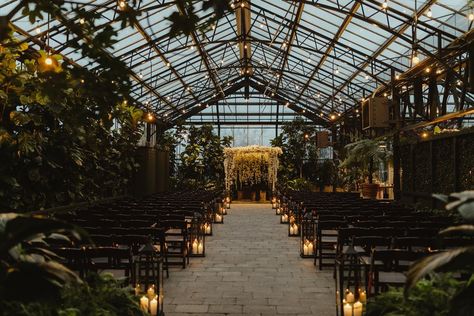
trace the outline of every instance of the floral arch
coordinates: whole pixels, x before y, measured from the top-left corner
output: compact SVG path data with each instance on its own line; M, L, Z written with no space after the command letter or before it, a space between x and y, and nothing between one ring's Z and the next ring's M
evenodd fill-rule
M248 184L252 185L267 182L274 192L277 178L277 174L279 165L279 160L278 156L283 153L280 147L270 147L253 145L252 146L227 148L224 149L224 154L225 158L224 162L226 189L230 191L232 184Z

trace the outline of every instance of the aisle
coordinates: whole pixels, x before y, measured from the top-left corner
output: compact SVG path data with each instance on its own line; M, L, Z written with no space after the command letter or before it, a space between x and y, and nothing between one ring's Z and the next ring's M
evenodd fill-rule
M232 204L230 214L226 216L224 225L215 225L214 236L207 239L207 256L203 258L192 258L190 266L184 270L172 268L170 278L165 280L165 312L166 316L189 315L237 315L241 314L254 315L315 315L322 316L335 314L335 304L334 283L331 271L321 272L314 267L311 259L299 259L296 238L288 238L286 234L286 226L280 224L269 204Z

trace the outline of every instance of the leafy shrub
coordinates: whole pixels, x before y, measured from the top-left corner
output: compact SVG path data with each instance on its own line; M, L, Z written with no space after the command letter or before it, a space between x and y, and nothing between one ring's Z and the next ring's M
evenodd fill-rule
M403 288L392 288L388 291L377 296L373 299L369 300L367 307L367 312L366 316L380 316L384 315L397 316L427 316L462 315L470 315L468 314L460 314L457 305L453 304L452 299L456 297L466 286L466 282L462 282L455 280L450 274L443 274L439 275L432 275L430 279L424 279L417 282L410 292L409 296L405 298Z
M80 316L84 315L105 316L137 316L146 315L139 309L138 299L130 294L129 288L121 288L119 283L110 275L105 274L101 275L93 274L86 279L87 283L72 285L65 287L61 293L61 299L57 301L24 302L0 300L0 315L35 316L48 316L52 315L65 316Z

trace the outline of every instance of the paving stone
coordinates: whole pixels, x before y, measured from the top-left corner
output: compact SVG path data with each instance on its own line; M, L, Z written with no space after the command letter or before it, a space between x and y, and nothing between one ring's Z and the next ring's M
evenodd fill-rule
M331 269L320 271L313 264L313 260L299 258L299 239L287 237L287 226L280 224L269 204L239 204L233 203L223 225L214 225L214 235L206 238L206 258L191 258L190 264L186 269L174 268L170 270L170 278L165 280L164 288L165 304L164 311L167 316L231 315L306 315L335 316L334 291L334 282Z

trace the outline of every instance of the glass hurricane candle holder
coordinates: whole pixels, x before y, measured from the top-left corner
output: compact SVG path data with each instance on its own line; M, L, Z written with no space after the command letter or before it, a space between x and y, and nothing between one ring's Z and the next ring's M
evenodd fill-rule
M150 242L141 247L135 262L136 275L138 284L143 284L146 292L140 299L140 306L142 310L148 312L152 315L163 315L163 272L162 257L159 251L159 248L154 245ZM135 287L135 293L140 295L141 289L141 285L140 288Z
M300 235L300 228L295 216L294 215L290 215L289 218L288 225L288 236L291 237L296 237Z
M335 271L337 314L339 316L362 316L367 299L367 294L363 283L360 255L351 243L351 245L345 246L341 254L336 258Z
M205 257L205 226L202 222L199 218L195 218L192 223L189 242L190 243L189 248L191 250L190 257ZM204 225L204 229L202 229L203 225Z
M300 256L303 258L315 258L316 234L315 222L313 218L310 218L305 218L301 221L300 248Z
M289 222L289 218L288 213L286 208L280 208L281 211L279 215L280 215L280 223L283 224L288 224Z

